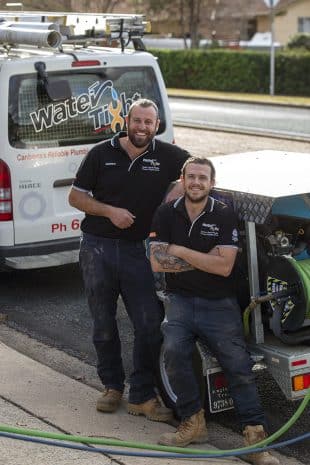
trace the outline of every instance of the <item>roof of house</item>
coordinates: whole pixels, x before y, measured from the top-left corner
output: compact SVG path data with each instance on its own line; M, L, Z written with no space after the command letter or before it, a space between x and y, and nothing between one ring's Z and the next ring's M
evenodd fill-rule
M251 4L249 8L252 13L256 16L269 14L269 8L268 8L263 0L252 0ZM280 0L276 6L275 9L276 11L280 11L286 8L291 4L295 3L301 0Z

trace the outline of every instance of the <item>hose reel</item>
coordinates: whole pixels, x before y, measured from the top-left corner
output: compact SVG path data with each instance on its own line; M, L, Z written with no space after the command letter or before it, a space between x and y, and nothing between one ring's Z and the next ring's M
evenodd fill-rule
M271 295L276 295L282 292L282 296L269 300L268 304L273 313L269 321L272 332L284 342L293 344L308 341L310 341L310 259L302 260L298 261L290 257L282 256L270 258L265 275L266 292Z

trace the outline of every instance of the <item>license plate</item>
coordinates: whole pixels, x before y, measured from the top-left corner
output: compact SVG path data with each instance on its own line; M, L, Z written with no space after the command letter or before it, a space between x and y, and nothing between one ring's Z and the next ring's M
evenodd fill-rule
M207 369L207 383L209 404L209 408L211 413L216 413L234 408L233 401L230 396L228 390L227 386L227 382L223 373L219 367Z

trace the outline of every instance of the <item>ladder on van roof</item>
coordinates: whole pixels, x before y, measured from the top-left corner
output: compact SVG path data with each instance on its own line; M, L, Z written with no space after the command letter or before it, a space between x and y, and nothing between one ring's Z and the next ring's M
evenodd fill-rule
M86 46L91 44L110 43L117 41L121 43L122 52L131 40L136 50L145 50L142 40L144 34L150 32L150 22L145 20L145 15L139 14L117 14L107 13L103 14L89 13L53 12L21 11L0 11L0 43L11 45L15 45L19 43L57 48L64 44L72 44ZM31 37L35 31L51 31L55 32L53 39L44 43L38 43L34 37Z

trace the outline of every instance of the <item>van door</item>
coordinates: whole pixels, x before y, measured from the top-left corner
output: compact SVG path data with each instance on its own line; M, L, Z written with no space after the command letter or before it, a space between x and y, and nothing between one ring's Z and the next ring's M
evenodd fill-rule
M57 80L67 80L71 89L71 98L60 101L51 100L35 72L12 74L9 79L8 134L8 163L11 171L15 244L33 244L39 242L78 237L80 233L79 224L83 215L68 205L67 196L75 174L83 158L94 144L110 138L117 132L125 128L125 117L132 102L141 97L150 98L158 104L161 122L158 133L159 137L165 135L166 127L166 118L162 100L162 92L153 66L116 66L103 69L84 67L58 72L54 71L48 73L49 82L57 84Z

